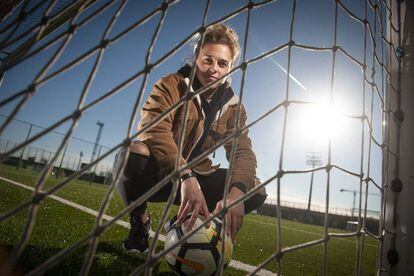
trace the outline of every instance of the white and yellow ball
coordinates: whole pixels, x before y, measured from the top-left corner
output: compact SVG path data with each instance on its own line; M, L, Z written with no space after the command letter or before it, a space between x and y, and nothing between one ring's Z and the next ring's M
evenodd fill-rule
M218 268L222 247L222 240L220 236L222 229L222 220L214 217L209 228L203 227L186 240L186 242L181 245L176 247L166 255L166 259L172 270L182 275L213 275ZM172 224L167 233L165 243L165 250L178 242L182 237L188 233L186 221L181 227ZM226 235L225 246L224 267L227 267L230 262L233 250L233 245L230 236ZM200 218L198 218L195 224L194 228L198 227L202 222Z

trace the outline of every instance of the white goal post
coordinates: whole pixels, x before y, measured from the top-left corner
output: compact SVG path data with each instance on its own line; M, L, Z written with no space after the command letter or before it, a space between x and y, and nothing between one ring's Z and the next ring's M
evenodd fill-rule
M391 9L392 18L388 22L389 29L391 22L397 26L399 33L391 35L393 31L388 33L390 41L397 47L400 58L390 55L389 69L391 70L391 83L398 90L393 93L391 87L389 100L394 119L389 120L388 128L390 128L389 145L397 150L397 157L389 157L385 160L387 169L386 176L384 204L383 208L385 221L382 229L383 239L382 249L379 253L380 258L378 268L377 275L414 275L414 218L412 213L414 193L414 101L413 93L414 87L414 1L410 0L402 1L392 1L388 0L388 4Z

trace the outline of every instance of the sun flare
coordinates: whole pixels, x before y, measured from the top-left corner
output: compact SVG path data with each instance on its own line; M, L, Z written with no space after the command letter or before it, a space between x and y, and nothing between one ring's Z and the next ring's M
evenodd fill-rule
M300 113L298 117L298 130L301 136L306 140L317 146L327 145L330 138L331 140L340 138L343 134L345 130L344 125L345 117L340 108L333 103L326 101L317 102L301 106Z

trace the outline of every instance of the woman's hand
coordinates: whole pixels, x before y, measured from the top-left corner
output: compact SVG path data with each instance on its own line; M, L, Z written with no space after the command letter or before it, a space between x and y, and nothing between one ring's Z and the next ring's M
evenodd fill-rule
M184 180L181 184L181 202L180 207L178 212L177 225L181 225L186 217L191 213L191 216L186 230L191 231L199 215L203 216L207 220L210 216L210 214L206 204L204 196L196 177L191 177ZM183 174L184 174L188 171L184 171Z
M227 234L231 236L233 243L235 240L236 236L242 225L243 218L244 214L244 202L240 202L229 209L226 215L227 229ZM240 197L244 195L244 192L240 190L236 187L232 187L227 196L227 202L226 207ZM223 207L223 200L220 200L217 204L213 214L215 214L221 211Z

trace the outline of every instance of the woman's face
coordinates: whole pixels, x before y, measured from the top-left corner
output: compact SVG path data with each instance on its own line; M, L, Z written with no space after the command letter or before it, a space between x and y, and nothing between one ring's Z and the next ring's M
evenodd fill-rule
M231 67L232 53L228 45L221 44L207 43L209 44L204 44L200 51L198 58L196 60L196 67L197 65L196 75L198 79L201 83L204 86L218 79L230 71ZM216 87L220 85L224 80L221 82L219 82L211 87Z

